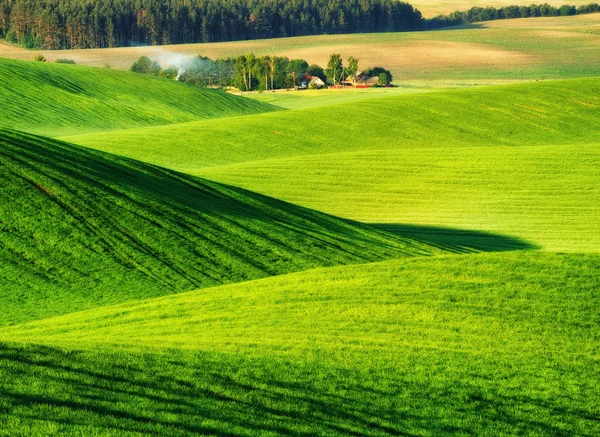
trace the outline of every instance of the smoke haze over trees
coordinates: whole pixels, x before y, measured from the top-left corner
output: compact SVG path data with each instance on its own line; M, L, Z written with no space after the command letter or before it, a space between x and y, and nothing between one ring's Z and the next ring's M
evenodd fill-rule
M419 30L424 28L425 23L420 13L409 4L394 0L111 0L0 0L0 37L30 48L58 49L115 47L120 46L213 42L323 34Z

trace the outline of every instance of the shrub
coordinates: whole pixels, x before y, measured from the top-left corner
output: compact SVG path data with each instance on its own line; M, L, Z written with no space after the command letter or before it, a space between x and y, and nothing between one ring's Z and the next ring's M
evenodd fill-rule
M160 66L157 61L152 61L146 56L142 56L131 66L131 71L144 74L159 75L162 70Z
M366 72L369 76L374 77L378 76L381 77L384 73L387 77L388 82L386 84L386 85L392 82L393 78L393 77L390 71L382 67L374 67L372 68L367 70Z
M70 59L58 59L57 58L56 63L66 64L70 64L74 65L77 63L74 60Z
M389 85L391 81L390 78L389 74L387 72L383 72L379 74L378 79L378 85L383 86Z
M38 62L47 62L47 61L43 54L39 54L33 59Z

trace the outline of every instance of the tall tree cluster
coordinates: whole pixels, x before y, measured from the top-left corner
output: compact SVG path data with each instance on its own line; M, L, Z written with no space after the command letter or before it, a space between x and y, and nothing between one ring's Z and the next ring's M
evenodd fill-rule
M131 66L131 71L174 79L175 77L184 82L201 86L227 87L232 86L244 91L290 88L298 86L301 79L308 74L313 74L326 80L324 70L316 65L309 65L304 59L291 59L287 57L273 56L257 56L251 53L232 58L214 60L200 55L179 66L171 66L161 71L160 65L146 57L141 57Z
M0 0L0 37L31 48L57 49L114 47L119 46L212 42L324 34L418 30L423 28L425 24L420 12L407 3L396 0Z

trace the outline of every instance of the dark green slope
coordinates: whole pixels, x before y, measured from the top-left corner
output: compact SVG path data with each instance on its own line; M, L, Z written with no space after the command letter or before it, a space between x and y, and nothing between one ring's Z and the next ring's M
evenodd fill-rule
M0 287L4 310L0 316L0 324L13 323L110 303L262 277L317 267L366 262L408 255L438 253L439 249L366 226L342 220L239 189L218 184L131 160L19 132L0 130Z
M123 129L229 116L261 113L280 109L275 106L217 91L190 86L182 83L141 74L80 66L0 59L0 127L12 128L34 133L53 135L62 135L110 129Z

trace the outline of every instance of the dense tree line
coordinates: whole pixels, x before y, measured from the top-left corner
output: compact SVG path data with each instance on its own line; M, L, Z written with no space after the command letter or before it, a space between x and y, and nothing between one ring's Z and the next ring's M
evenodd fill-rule
M421 13L408 4L397 0L0 0L0 37L31 48L59 49L108 47L226 41L322 34L417 30L426 26Z
M427 28L432 29L474 22L514 18L573 15L600 12L600 6L594 3L577 7L568 5L554 7L546 4L526 6L474 7L466 11L458 11L426 20L410 4L395 0L0 0L0 37L29 48L58 49L115 47L120 46L210 42L325 34L419 30Z
M547 4L524 6L511 5L497 8L491 7L474 7L466 11L456 11L447 15L441 15L427 20L427 28L431 29L484 21L490 21L504 19L539 17L544 17L567 16L600 12L600 5L594 3L586 5L582 5L578 7L570 5L564 5L560 7L554 7Z
M360 72L358 59L349 57L345 66L340 54L331 54L326 70L315 64L309 65L304 59L291 59L287 57L273 56L256 56L252 53L236 57L214 60L200 55L192 59L179 64L170 65L163 70L159 63L145 56L140 57L131 67L130 71L174 79L199 86L234 87L244 91L294 88L300 85L303 78L307 75L315 76L321 78L324 82L336 85L347 77L354 77ZM381 78L379 85L387 85L392 81L393 77L387 69L380 67L375 67L364 71L370 76L377 76Z

